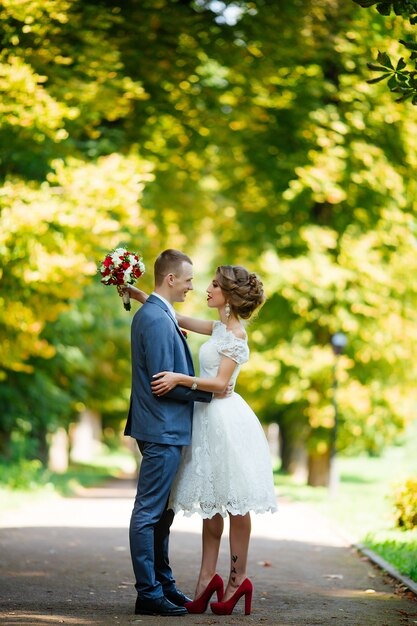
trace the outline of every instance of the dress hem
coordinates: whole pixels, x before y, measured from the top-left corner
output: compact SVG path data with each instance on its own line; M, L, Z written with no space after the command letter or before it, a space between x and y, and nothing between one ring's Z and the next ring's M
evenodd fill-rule
M196 505L192 508L185 509L180 506L168 506L173 510L175 514L182 512L185 517L190 517L195 514L197 514L203 519L210 519L219 513L224 518L226 518L228 514L243 516L250 512L257 514L274 513L278 511L278 505L273 505L266 507L255 507L251 506L244 509L237 510L230 507L213 508L209 513L202 511L200 506Z

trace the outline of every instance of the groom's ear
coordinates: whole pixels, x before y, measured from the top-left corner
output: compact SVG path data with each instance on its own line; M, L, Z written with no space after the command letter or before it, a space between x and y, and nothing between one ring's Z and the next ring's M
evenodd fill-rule
M174 284L175 279L175 275L172 273L171 273L166 276L166 279L169 286L173 286Z

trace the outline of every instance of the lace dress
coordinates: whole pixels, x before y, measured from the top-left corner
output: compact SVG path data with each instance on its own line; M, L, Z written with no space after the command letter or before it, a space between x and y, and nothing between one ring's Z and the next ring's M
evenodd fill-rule
M203 518L210 518L219 512L224 518L228 513L242 515L250 511L258 513L277 510L269 448L263 429L254 412L238 393L233 393L229 398L215 399L208 403L195 402L193 422L192 444L183 449L181 464L173 484L169 506L176 512L181 511L188 515L198 512ZM200 377L215 377L223 354L232 359L238 364L231 380L236 380L241 366L249 357L249 349L246 340L239 339L220 322L214 322L212 336L200 349Z

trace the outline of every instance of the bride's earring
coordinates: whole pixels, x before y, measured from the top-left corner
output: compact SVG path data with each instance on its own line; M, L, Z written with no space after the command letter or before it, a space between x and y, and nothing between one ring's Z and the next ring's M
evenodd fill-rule
M229 303L227 302L225 306L225 313L227 321L229 320L231 311Z

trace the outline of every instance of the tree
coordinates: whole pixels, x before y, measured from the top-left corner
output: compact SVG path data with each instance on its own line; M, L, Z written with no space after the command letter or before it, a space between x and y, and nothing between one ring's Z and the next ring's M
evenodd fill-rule
M400 38L399 43L402 44L410 55L407 63L402 56L394 66L389 54L385 52L379 52L377 58L377 63L367 63L368 67L373 71L384 73L378 77L367 81L372 84L386 79L390 91L400 95L395 102L403 102L404 100L411 99L412 104L417 105L417 43L409 37L414 33L414 29L406 30L408 38L405 40ZM380 0L355 0L353 1L365 8L375 5L377 10L381 15L388 16L393 12L396 15L408 19L410 25L414 27L417 23L417 2L414 0L385 0L381 2Z
M232 148L237 175L220 185L230 217L225 223L223 246L229 259L242 260L250 249L271 296L262 313L263 322L253 334L256 348L265 354L258 362L258 376L246 375L243 383L252 390L260 378L263 391L251 398L263 418L279 422L286 450L286 469L301 439L313 453L326 453L334 417L330 399L332 357L329 337L339 329L349 335L349 351L340 364L346 372L340 410L345 419L338 444L340 449L380 451L414 414L410 394L415 368L415 284L402 276L398 260L415 267L414 209L414 183L408 171L416 162L415 148L409 141L415 130L414 115L397 109L381 91L373 93L362 70L351 60L371 49L385 27L382 19L372 20L347 3L314 2L298 7L298 28L291 29L291 18L261 4L249 27L252 34L262 22L264 30L260 53L252 69L256 77L252 92L246 92L233 113L242 121ZM283 34L285 50L291 50L289 58L274 38L280 19L289 27ZM302 47L296 44L301 29L305 34ZM260 12L268 10L268 21Z
M7 426L0 426L3 437L12 424L17 433L30 432L23 389L33 384L32 394L43 388L44 408L36 413L36 437L73 418L79 403L117 415L124 410L111 402L117 384L126 403L129 355L104 340L106 330L94 324L95 300L105 298L118 305L117 296L103 289L100 297L92 286L96 265L106 251L122 241L142 253L148 266L162 247L183 247L198 258L196 264L210 272L220 262L242 263L260 271L270 297L252 331L253 368L242 372L243 389L263 420L280 422L287 469L299 445L326 454L333 417L329 394L332 362L329 338L338 329L349 335L349 350L342 360L340 448L376 452L393 440L411 413L408 403L416 361L412 352L415 325L414 248L415 185L408 173L416 162L414 117L404 108L399 109L380 85L370 86L358 60L371 54L382 36L391 45L398 39L400 26L395 22L392 31L381 14L372 15L353 4L334 0L234 2L135 0L128 3L55 0L18 3L7 0L2 6L1 86L6 95L0 105L0 123L7 141L0 150L0 166L4 184L0 204L1 296L9 308L0 314L0 347ZM129 321L108 309L108 337L117 337L122 348ZM111 378L107 389L97 393L98 382L107 372ZM151 287L151 276L145 274L144 286ZM76 347L86 344L85 355ZM112 362L117 353L117 373Z

